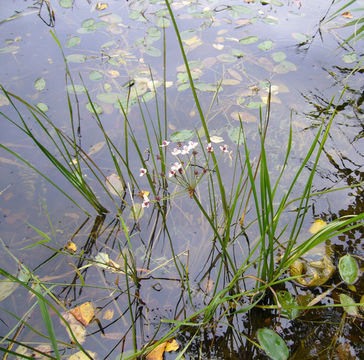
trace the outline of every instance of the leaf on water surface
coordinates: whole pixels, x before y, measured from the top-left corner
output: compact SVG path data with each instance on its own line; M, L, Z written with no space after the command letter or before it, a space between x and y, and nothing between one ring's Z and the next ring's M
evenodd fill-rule
M110 258L108 254L103 252L99 252L95 257L95 264L96 266L109 271L119 273L120 265L115 262L112 260Z
M233 69L230 69L230 67L227 71L231 76L237 80L242 81L243 79L242 77L238 72Z
M364 294L363 294L360 300L360 303L363 304L359 306L359 307L363 314L364 312Z
M216 135L210 137L210 141L213 143L220 143L224 142L224 139L220 136L214 136Z
M295 65L291 62L284 60L274 67L274 72L281 74L283 74L287 73L291 71L296 71L297 69Z
M73 0L59 0L59 5L64 8L71 8L73 5Z
M244 38L243 38L239 40L239 43L244 44L242 45L247 45L252 44L258 41L260 39L256 36L249 36Z
M110 76L112 78L116 78L120 76L120 72L116 70L108 70L107 72Z
M190 88L190 84L189 83L185 83L183 84L178 86L177 89L179 91L183 91L189 88Z
M87 103L86 106L87 110L92 113L95 113L96 110L96 114L100 115L103 111L102 107L96 103L94 101L93 103L94 109L92 107L91 103ZM95 109L95 111L93 110Z
M41 77L41 78L36 79L34 83L34 87L37 91L41 91L44 90L45 86L46 86L46 82L44 78Z
M105 9L109 6L108 5L107 3L97 3L95 7L96 10L100 11Z
M283 339L277 334L274 331L267 328L260 328L257 332L258 341L263 348L266 353L271 359L276 360L284 360L288 359L289 355L289 351L287 346Z
M235 18L241 17L241 15L247 15L255 13L253 12L255 11L251 8L243 5L232 5L230 8L230 12L232 17Z
M90 360L90 359L84 352L80 351L79 351L76 353L71 355L68 359L69 360ZM97 358L96 353L88 350L86 350L89 355L94 359L96 359Z
M91 321L93 318L95 314L94 308L92 303L90 302L86 302L81 305L75 308L69 310L69 313L73 315L77 321L79 321L82 325L86 327Z
M116 173L109 175L106 180L106 186L110 193L115 196L118 197L122 197L124 191L124 187L122 182L120 178Z
M65 57L68 62L75 63L84 63L86 61L87 57L85 55L79 54L71 54Z
M99 101L106 103L113 104L118 102L118 99L122 99L123 97L123 95L119 93L109 92L105 93L100 93L96 96Z
M143 101L147 102L149 101L155 97L155 92L153 91L149 91L145 93L142 97Z
M142 217L144 214L144 209L140 203L134 203L134 204L131 208L130 213L128 217L130 219L135 221L139 221Z
M67 40L66 45L67 48L71 48L76 46L80 44L81 38L78 36L72 36L71 38Z
M272 49L274 43L270 40L266 40L266 41L261 42L258 46L259 49L263 51L268 51Z
M243 133L241 128L239 127L233 127L229 129L228 134L229 137L233 143L237 145L241 145L243 142Z
M346 12L345 12L342 14L340 15L345 18L352 19L353 18L352 14L348 11Z
M279 24L279 20L275 17L271 16L268 16L264 18L263 17L262 21L268 24L270 24L274 25Z
M193 38L196 34L196 30L192 29L190 29L188 30L182 31L180 34L182 40L187 40Z
M293 38L301 43L305 43L309 41L310 39L311 41L311 36L303 33L298 33L296 32L292 33L292 35Z
M112 309L108 309L104 312L103 317L103 319L106 320L112 320L112 319L114 315L114 310Z
M18 46L10 45L12 46L8 46L0 49L0 53L12 53L16 52L19 48Z
M106 144L105 141L100 141L102 142L99 142L90 147L89 151L88 152L88 156L90 156L100 151L105 145Z
M214 92L217 90L217 85L213 84L211 84L198 82L194 84L196 89L201 90L199 91ZM222 90L221 86L219 89L219 92L223 91Z
M251 101L244 105L248 108L253 109L259 109L259 108L264 106L266 105L262 102Z
M73 334L79 343L82 344L85 342L86 336L86 328L69 312L67 312L62 314L63 317L71 328ZM70 339L73 341L73 338L68 328L60 318L60 323L64 326L65 326Z
M170 26L170 20L168 18L161 16L163 17L158 17L156 22L157 26L162 27L160 28L165 28Z
M277 297L279 302L282 307L282 313L286 315L290 319L292 320L299 316L299 310L297 309L292 308L292 306L298 306L298 305L295 299L293 298L291 293L285 290L281 290L283 291L277 291Z
M324 221L320 219L318 219L314 221L314 222L311 226L309 230L309 231L311 234L315 234L327 225L328 224Z
M145 48L145 52L150 56L154 57L158 57L161 56L161 50L159 50L159 49L152 46L149 46Z
M0 302L7 298L9 296L16 290L19 285L19 284L13 281L7 279L4 279L0 280Z
M98 71L94 70L90 72L89 76L90 80L97 81L101 80L103 77L103 75Z
M241 82L239 80L235 79L224 79L221 84L224 85L228 85L230 86L237 85Z
M237 61L236 56L228 54L221 54L217 56L217 58L219 61L229 63L233 63Z
M68 85L67 87L67 91L72 94L76 93L77 94L81 94L86 92L86 88L82 85L75 84L74 87L72 85Z
M149 360L163 360L163 356L164 352L169 352L178 350L179 346L179 345L175 339L166 342L164 342L159 345L148 354L147 353L146 359Z
M171 134L170 139L173 142L182 142L190 140L194 137L194 130L183 129L185 130L180 130L175 132Z
M190 38L184 39L183 42L190 47L195 48L201 45L202 45L202 40L196 35Z
M41 111L46 112L49 110L48 106L44 103L40 102L39 103L38 102L36 106L41 110Z
M357 56L356 53L352 52L345 54L342 56L342 60L346 63L352 63L356 61L357 60Z
M274 61L279 63L280 62L281 62L286 59L286 54L283 52L276 52L272 54L271 55Z
M345 255L340 258L338 266L340 275L344 282L348 284L354 284L358 277L359 269L358 265L355 259L350 255Z
M2 106L9 105L9 101L7 97L5 95L1 94L0 95L0 107Z
M355 306L355 302L352 298L345 294L340 294L339 299L340 297L340 302L342 305L344 310L348 315L355 316L359 316L358 308L356 304Z
M66 246L65 249L73 253L77 251L77 247L75 243L71 241L69 241Z

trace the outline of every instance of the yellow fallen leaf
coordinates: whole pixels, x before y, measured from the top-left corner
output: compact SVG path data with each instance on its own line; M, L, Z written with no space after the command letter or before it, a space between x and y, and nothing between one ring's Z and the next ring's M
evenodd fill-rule
M91 302L85 302L85 303L69 311L82 325L87 326L90 322L94 316L94 308Z
M120 75L119 71L115 70L108 70L108 74L113 78L119 77Z
M100 10L99 11L106 9L108 6L108 4L107 3L97 3L96 6L96 10Z
M72 355L67 359L69 360L89 360L89 358L84 352L80 351L78 351L78 352ZM95 358L97 354L91 351L87 351L89 355L93 358Z
M341 15L345 18L352 19L353 17L351 13L347 11L348 12L345 12Z
M167 344L165 350L167 352L175 351L178 350L179 346L179 345L175 339L170 340L172 341L167 342Z
M179 348L179 345L175 339L163 343L159 345L146 356L146 360L163 360L163 356L164 352L168 352L175 351Z
M328 224L324 221L320 219L317 219L312 225L309 230L311 232L309 233L315 234L320 230Z
M69 241L65 248L65 249L70 251L75 252L77 251L77 247L75 243L71 241Z
M103 316L103 319L106 320L110 320L112 319L114 314L114 310L110 309L106 310Z

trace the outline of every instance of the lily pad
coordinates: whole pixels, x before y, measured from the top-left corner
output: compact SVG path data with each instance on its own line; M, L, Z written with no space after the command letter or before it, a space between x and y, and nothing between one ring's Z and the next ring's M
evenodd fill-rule
M101 101L105 103L108 103L112 104L117 102L118 100L118 98L122 98L122 94L118 93L110 92L106 93L101 93L97 94L97 98L100 102Z
M286 54L283 52L276 52L271 55L274 61L278 63L281 62L286 59Z
M46 112L49 110L49 109L47 105L44 103L40 102L36 105L41 111Z
M90 72L89 76L90 80L97 81L102 80L103 76L99 71L94 70Z
M181 130L174 132L175 133L171 134L170 139L172 142L182 142L190 140L193 138L195 133L194 130L183 129L185 130Z
M153 57L157 57L161 56L161 51L157 48L150 46L146 48L145 51L148 55Z
M273 42L271 40L268 40L261 42L258 46L259 49L263 51L267 51L271 50L273 46Z
M351 52L349 53L348 53L342 56L342 60L346 63L352 63L356 61L357 60L357 56L356 53L352 52Z
M46 82L44 78L38 78L34 83L34 87L37 91L41 91L44 90L45 86L46 86Z
M75 84L74 87L74 89L72 85L68 85L67 87L67 91L72 94L76 93L77 94L81 94L86 92L86 88L82 85Z
M95 109L95 111L94 110L91 105L91 103L87 103L86 106L87 110L91 112L91 113L95 113L96 110L96 114L98 114L98 115L102 113L103 111L103 110L100 105L96 104L98 103L93 102L93 105Z
M79 54L70 54L72 55L68 55L66 58L67 61L73 63L83 63L85 62L87 57L85 55Z
M66 47L69 48L79 45L79 44L81 40L82 39L78 36L72 36L72 37L68 39L66 43Z
M264 18L263 17L262 21L268 24L272 24L273 25L279 24L279 22L277 18L270 16L268 16Z
M303 33L299 33L296 32L292 33L293 38L300 42L301 43L305 43L309 41L310 39L311 41L311 36Z
M243 133L241 127L233 127L229 129L228 134L229 137L233 143L237 145L241 145L243 142Z
M274 72L281 74L283 74L287 73L291 71L296 71L297 69L295 65L291 62L284 60L274 67Z
M267 328L263 328L258 330L257 334L258 340L260 344L263 348L266 353L271 359L276 360L284 360L288 359L289 355L289 351L287 346L283 339L277 334L274 331Z
M340 258L338 267L341 278L348 284L352 284L357 280L359 269L358 270L358 265L354 258L350 255L345 255Z
M165 28L170 26L170 20L168 18L164 17L158 17L156 22L157 26L162 27L160 28Z
M59 0L59 5L64 8L71 8L73 5L73 0Z
M256 42L260 39L256 36L249 36L244 38L243 38L239 40L240 43L244 45L248 45Z

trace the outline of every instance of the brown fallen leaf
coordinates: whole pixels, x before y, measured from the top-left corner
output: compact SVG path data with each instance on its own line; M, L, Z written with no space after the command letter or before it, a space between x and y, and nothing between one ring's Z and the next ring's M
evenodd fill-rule
M346 12L345 12L341 15L345 18L352 19L353 18L352 14L348 11Z
M167 342L164 342L159 345L149 353L146 357L147 360L163 360L163 356L164 352L168 352L175 351L179 348L179 345L175 339L173 339Z
M108 6L108 4L107 3L97 3L96 6L96 10L100 10L99 11L106 9Z
M69 311L75 318L78 321L83 325L86 326L88 325L94 316L94 308L91 302L85 302L85 303L73 309L69 310Z

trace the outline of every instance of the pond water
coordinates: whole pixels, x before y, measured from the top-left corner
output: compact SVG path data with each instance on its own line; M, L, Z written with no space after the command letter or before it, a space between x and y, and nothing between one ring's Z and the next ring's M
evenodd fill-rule
M82 345L94 358L103 359L130 355L152 340L160 340L172 327L171 320L182 321L210 303L216 282L219 291L230 282L231 273L220 273L221 251L210 224L192 198L196 193L206 209L222 213L221 200L204 176L196 189L182 189L171 179L168 188L160 191L164 213L156 205L150 182L139 174L144 165L151 174L162 140L171 140L166 153L166 172L176 159L170 152L179 140L201 141L205 148L207 143L170 16L164 2L159 0L129 1L120 0L28 1L14 0L1 7L0 83L6 90L43 111L56 127L46 124L45 129L56 138L58 129L76 142L103 174L99 183L90 168L82 168L83 175L108 213L100 216L66 180L26 134L8 120L21 124L19 116L4 95L0 95L1 126L0 141L0 208L1 268L16 277L22 264L28 268L36 279L54 295L46 297L60 313L89 302L93 304L95 320L82 329L85 333ZM233 180L237 150L245 153L239 137L241 119L252 159L257 163L260 150L259 131L260 110L265 114L268 95L271 88L270 121L265 143L271 176L276 180L284 162L291 123L293 135L291 152L286 171L277 190L279 200L301 166L322 121L328 121L337 105L337 112L312 183L312 192L325 192L311 198L298 240L303 241L310 236L309 228L317 218L329 223L341 216L363 214L363 112L363 39L340 46L353 32L353 27L339 27L364 13L349 10L363 7L364 1L357 1L331 21L327 20L345 3L328 0L292 1L177 1L172 5L202 108L205 115L228 194ZM265 327L273 329L287 342L291 359L360 359L364 352L363 316L349 316L341 307L327 307L303 312L293 320L269 304L229 317L222 306L214 316L214 326L183 326L174 335L181 348L188 347L183 357L190 359L265 359L270 358L250 341L257 341L256 330ZM54 352L47 353L50 342L35 295L20 286L1 300L0 332L1 348L31 356L40 344L48 356L57 357ZM105 139L87 96L92 99L107 136L123 155L128 150L128 174L119 160L128 180L123 202L107 196L104 177L117 173ZM332 238L321 247L337 267L341 255L352 254L363 267L363 230L362 226ZM228 250L238 268L259 238L256 223L243 231L239 225L242 208L230 224L233 241ZM61 357L68 358L78 351L53 308L49 308ZM24 120L46 148L67 165L25 105L14 100ZM306 289L288 282L278 289L290 291L296 299L316 296L340 282L339 273L335 272L328 285ZM340 284L321 304L340 304L339 295L344 292L358 302L363 294L363 276L353 285ZM314 163L310 159L294 191L299 197ZM283 216L279 231L292 221L296 208L291 205ZM126 260L135 265L135 277L123 275ZM152 192L150 207L141 208L143 197L142 191ZM134 202L144 212L136 222L130 209ZM196 171L202 172L205 164L199 144ZM246 214L245 225L256 218L252 204ZM67 93L72 104L75 134L73 138ZM246 277L239 286L253 288L255 280ZM44 174L68 194L68 199L46 180ZM35 166L39 172L35 172L9 150ZM125 108L129 124L125 133L125 118L119 104ZM256 276L256 268L250 266L245 275ZM159 143L154 139L160 123L162 128ZM66 72L62 50L75 86ZM222 144L228 144L228 153L219 152ZM176 358L176 352L166 353L165 359ZM140 152L133 145L133 135ZM325 191L344 187L342 191ZM80 207L92 215L87 217Z

